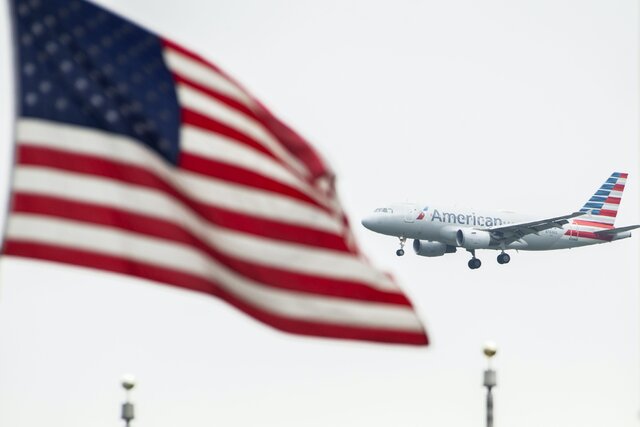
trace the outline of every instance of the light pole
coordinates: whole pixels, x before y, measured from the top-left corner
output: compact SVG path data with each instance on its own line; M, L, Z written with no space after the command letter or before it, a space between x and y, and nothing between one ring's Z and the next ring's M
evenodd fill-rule
M484 344L483 352L487 358L488 366L484 373L484 385L487 389L486 406L487 404L486 415L486 427L493 427L493 403L492 388L497 385L496 378L496 372L491 367L491 360L495 355L497 351L496 343L489 341Z
M122 412L121 417L125 422L125 426L128 427L130 426L130 422L134 419L134 405L130 401L130 391L134 388L135 384L135 378L131 375L123 375L121 383L126 392L126 399L122 406Z

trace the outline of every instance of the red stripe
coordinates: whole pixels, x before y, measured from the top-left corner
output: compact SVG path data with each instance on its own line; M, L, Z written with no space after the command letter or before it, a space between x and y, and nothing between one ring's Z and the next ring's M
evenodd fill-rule
M353 300L361 300L407 306L412 306L403 294L378 290L364 283L328 278L307 274L293 272L273 267L264 266L241 260L225 254L198 237L192 232L170 221L124 211L114 208L87 203L83 203L51 197L20 193L14 193L12 210L15 212L39 214L106 226L155 237L191 246L234 271L261 284L271 287Z
M322 247L347 252L351 251L346 244L343 237L335 234L300 226L288 224L219 208L196 201L179 191L169 183L151 172L138 166L128 165L97 157L70 153L51 149L29 147L21 143L18 149L18 164L44 166L72 172L109 178L121 182L145 187L164 192L175 199L196 214L214 224L235 230L266 237L318 247Z
M615 197L608 197L605 201L604 203L611 204L617 204L619 205L621 201L621 198Z
M172 73L174 81L194 89L218 100L219 101L232 108L239 111L255 120L260 120L260 119L251 108L244 103L237 100L192 80L173 71Z
M182 108L182 122L185 124L216 133L225 136L267 155L281 163L283 162L264 146L252 138L243 133L220 122L209 116L204 115L187 108ZM285 167L289 167L288 165L284 165Z
M565 232L565 235L572 237L578 237L604 241L612 241L612 236L600 236L592 232L583 231L569 230Z
M611 217L616 217L618 211L601 209L600 211L599 209L599 214L597 215Z
M179 168L201 175L260 189L281 195L285 195L290 197L310 204L317 208L329 213L330 210L299 190L282 183L246 169L225 163L183 152L180 157L179 164Z
M615 184L612 190L615 191L624 191L625 185L621 184Z
M204 59L204 58L169 40L162 39L163 45L184 55L196 61L220 74L241 90L251 99L254 104L254 114L279 141L283 147L305 164L310 172L313 179L320 177L333 175L310 144L296 132L280 120L274 115L260 102L249 94L242 85L218 67Z
M207 61L201 56L193 52L170 40L166 39L161 39L163 46L167 47L180 53L206 66L223 75L224 75L221 69L212 63Z
M628 178L628 173L621 173L620 176L620 178L626 178L624 179Z
M592 221L580 220L577 219L573 221L575 224L594 227L609 229L615 228L614 227L614 225L605 223Z
M302 321L274 314L254 306L224 290L218 283L194 275L113 256L55 246L16 240L6 240L4 248L4 254L58 262L126 274L187 289L210 294L226 301L247 314L277 329L287 332L305 335L332 338L363 340L378 342L417 345L428 345L426 333L378 328L355 327L329 323Z

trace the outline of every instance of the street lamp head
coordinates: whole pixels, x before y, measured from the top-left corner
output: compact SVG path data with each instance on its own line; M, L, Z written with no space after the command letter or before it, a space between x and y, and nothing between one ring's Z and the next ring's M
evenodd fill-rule
M123 388L128 391L134 388L135 384L135 378L133 375L129 374L125 374L122 378L121 383Z
M486 357L490 359L491 358L497 353L497 346L495 342L491 341L488 341L484 343L483 351Z

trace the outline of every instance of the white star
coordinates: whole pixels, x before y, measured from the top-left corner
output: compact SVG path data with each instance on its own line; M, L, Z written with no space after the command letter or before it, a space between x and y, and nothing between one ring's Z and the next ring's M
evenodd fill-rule
M81 26L77 26L73 29L73 33L76 37L81 38L83 35L84 37L85 32L84 28Z
M35 93L31 92L25 95L25 101L28 105L32 106L36 104L38 100L38 95Z
M105 118L109 123L113 123L117 121L119 118L119 117L118 113L114 110L108 110L105 116Z
M56 42L51 41L47 43L45 48L47 52L51 55L55 54L58 50L58 46Z
M66 74L70 72L73 68L73 64L72 62L68 60L64 60L60 65L60 69L62 72Z
M163 138L159 140L159 146L162 151L166 152L170 150L171 146L171 144L167 139Z
M89 85L87 80L84 78L80 78L76 80L74 85L77 90L82 91L86 90L87 89Z
M47 15L44 19L45 25L49 26L47 27L52 27L54 26L56 22L56 18L52 15Z
M23 68L24 75L31 76L35 73L36 69L35 65L32 63L26 63Z
M39 22L35 22L31 27L31 30L36 36L41 34L42 33L44 29L43 25Z
M100 50L100 48L96 45L91 45L88 50L90 55L95 56L96 56L99 54Z
M55 103L55 108L60 111L62 111L66 109L68 105L68 101L65 98L61 97L62 98L58 98Z
M90 100L92 105L96 106L94 107L99 107L103 104L104 100L102 96L98 94L96 94L92 96Z
M45 94L49 92L51 90L52 86L52 85L49 81L45 80L44 80L39 84L39 88L41 92Z
M20 4L20 5L18 8L18 13L20 16L24 16L28 15L29 11L29 7L25 4Z
M32 44L33 40L32 36L29 34L26 33L22 36L21 40L21 44L22 42L23 46L29 46Z

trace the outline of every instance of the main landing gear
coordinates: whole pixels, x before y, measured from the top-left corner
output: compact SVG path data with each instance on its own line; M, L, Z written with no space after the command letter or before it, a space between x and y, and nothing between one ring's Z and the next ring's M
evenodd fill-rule
M403 256L404 254L405 253L403 248L404 248L406 241L406 237L399 237L400 243L400 249L397 250L396 253L397 256Z
M472 255L473 257L468 263L469 268L473 270L478 269L481 265L482 264L480 260L479 259L475 257L475 250L468 250ZM510 262L510 255L503 251L498 255L497 260L499 264L506 264Z
M504 252L502 252L502 253L498 255L497 260L498 263L501 264L506 264L510 262L510 255Z
M471 260L469 260L468 265L469 268L473 270L480 268L481 264L482 264L480 260L475 256L475 250L468 250L472 255L473 256Z

